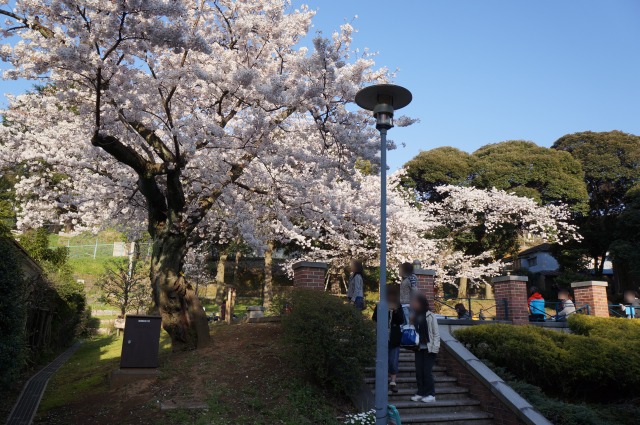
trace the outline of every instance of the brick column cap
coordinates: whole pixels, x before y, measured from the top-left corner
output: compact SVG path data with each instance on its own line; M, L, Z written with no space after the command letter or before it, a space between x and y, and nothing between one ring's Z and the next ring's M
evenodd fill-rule
M328 265L327 263L317 262L299 261L301 262L297 262L292 265L292 269L295 270L302 267L313 268L328 269Z
M571 283L571 287L574 288L592 287L595 286L606 287L608 286L608 282L604 281L583 281L581 282L575 282Z
M436 275L436 271L435 270L425 269L414 269L414 274L419 275L434 276Z
M506 276L497 276L492 278L492 283L506 282L513 281L524 282L528 282L528 277L526 276L516 276L508 275Z

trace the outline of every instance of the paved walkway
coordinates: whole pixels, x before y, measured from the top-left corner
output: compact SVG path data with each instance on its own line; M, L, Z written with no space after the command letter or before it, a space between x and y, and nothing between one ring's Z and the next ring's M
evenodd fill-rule
M49 364L30 378L25 385L20 395L7 420L7 425L30 425L32 422L51 375L63 365L80 346L80 342L76 342L73 346L69 348Z

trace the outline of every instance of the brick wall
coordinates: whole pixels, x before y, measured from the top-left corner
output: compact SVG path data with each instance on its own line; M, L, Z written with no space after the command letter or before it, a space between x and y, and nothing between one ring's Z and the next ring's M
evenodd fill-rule
M431 270L419 269L415 269L414 272L416 275L418 281L417 285L420 292L424 294L428 298L429 304L433 309L434 303L435 271Z
M529 315L527 296L527 284L528 278L525 276L500 276L492 279L495 301L496 299L496 320L510 320L514 324L520 325L528 323ZM506 307L504 301L504 300L506 300Z
M585 304L589 304L589 314L598 317L609 317L607 291L606 291L608 283L601 281L587 281L583 282L575 282L571 284L574 291L574 295L576 306L582 306Z
M298 262L292 266L294 273L294 287L299 288L319 290L325 290L325 278L328 265L324 263L310 262Z
M442 347L438 356L438 363L447 368L447 374L458 379L458 385L469 389L471 398L478 400L481 404L481 408L494 416L493 423L497 425L520 425L525 424L512 411L493 394L489 388L471 374L468 369L457 360L454 356L447 352L446 348Z

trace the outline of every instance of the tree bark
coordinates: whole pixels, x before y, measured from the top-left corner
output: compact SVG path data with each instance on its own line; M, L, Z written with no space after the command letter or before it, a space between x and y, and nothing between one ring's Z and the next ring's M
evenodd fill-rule
M184 257L187 251L187 242L186 237L174 234L165 234L154 237L150 273L154 301L162 318L162 326L171 337L173 351L179 351L195 349L206 344L209 338L209 334L206 315L198 298L192 286L187 283L182 272Z
M460 277L459 279L458 294L458 298L467 298L468 290L467 292L468 281L467 277Z
M485 299L494 299L494 294L492 285L488 283L486 283L485 286Z
M224 285L225 277L225 267L228 256L228 254L224 253L226 254L220 254L220 255L217 266L216 279L216 283L219 285Z
M267 245L267 249L264 256L264 274L265 274L263 290L263 306L265 309L269 309L271 305L273 298L272 262L272 257L274 245L272 241L269 241Z

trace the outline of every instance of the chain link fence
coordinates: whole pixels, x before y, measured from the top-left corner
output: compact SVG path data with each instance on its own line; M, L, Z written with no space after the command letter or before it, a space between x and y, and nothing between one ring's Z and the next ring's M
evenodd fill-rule
M75 245L69 242L61 245L67 248L69 253L69 258L90 258L94 259L116 257L127 257L132 251L134 243L120 242L100 243L99 239L95 239L95 243L89 244L79 244ZM146 259L151 255L151 243L139 243L139 250L141 258Z

